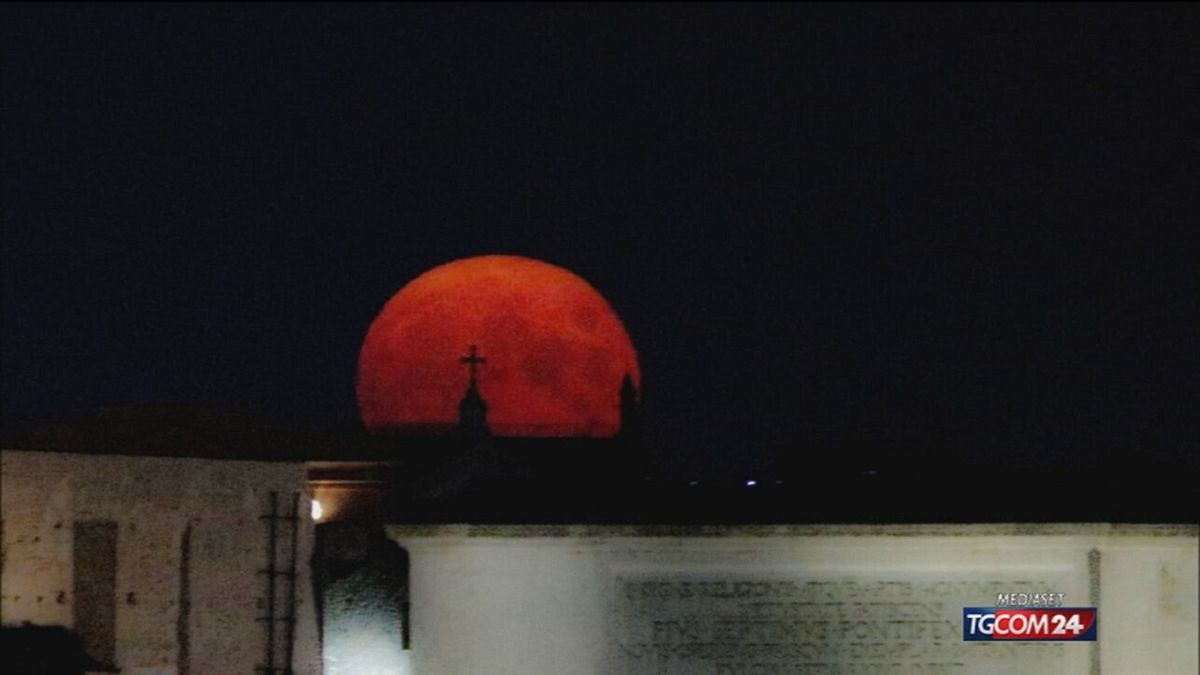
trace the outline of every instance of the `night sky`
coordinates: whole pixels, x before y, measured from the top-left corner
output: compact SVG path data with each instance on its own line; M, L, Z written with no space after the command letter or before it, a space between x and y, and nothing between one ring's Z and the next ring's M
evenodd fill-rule
M700 471L747 471L788 454L853 443L928 445L1024 467L1115 460L1197 468L1197 195L1200 178L1200 13L1195 6L337 6L249 6L6 6L0 13L3 60L3 416L6 423L107 406L193 403L249 411L266 419L352 428L358 423L353 381L360 342L382 304L405 283L436 264L480 253L518 253L566 267L593 283L622 317L642 360L645 416L665 464Z

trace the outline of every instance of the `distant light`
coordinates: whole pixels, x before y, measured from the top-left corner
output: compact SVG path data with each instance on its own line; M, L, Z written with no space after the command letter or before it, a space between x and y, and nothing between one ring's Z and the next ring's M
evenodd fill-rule
M311 504L311 517L313 521L319 521L323 514L323 509L320 501L316 499L312 499Z
M693 480L688 484L692 487L696 487L700 484L700 480Z
M757 480L749 480L747 481L746 482L746 486L749 487L754 487L758 484Z

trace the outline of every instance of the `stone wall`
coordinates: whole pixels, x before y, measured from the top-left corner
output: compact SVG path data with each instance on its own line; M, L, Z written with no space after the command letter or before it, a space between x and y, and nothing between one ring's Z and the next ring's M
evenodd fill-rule
M413 673L686 673L693 675L836 673L1043 673L1056 675L1114 673L1197 673L1197 527L1101 525L655 527L389 526L389 536L408 551L411 573L411 649L405 656ZM1097 642L996 643L963 641L963 607L993 607L998 592L1065 593L1065 605L1099 607Z
M0 452L0 490L3 524L3 561L0 617L6 626L27 622L76 628L78 621L93 622L88 631L110 629L114 665L131 674L177 674L252 673L267 661L267 632L260 618L268 614L267 568L270 495L277 492L280 513L291 511L293 495L298 495L299 512L296 555L294 666L297 673L321 672L309 562L313 541L303 464L9 451ZM290 555L289 522L276 521L278 567L286 572ZM282 618L291 606L285 577L277 576L274 614ZM277 667L286 657L286 627L280 622L273 636ZM104 587L104 556L115 557L112 598L92 586ZM79 575L92 574L87 588L77 588ZM108 539L115 539L115 551L106 551ZM106 602L114 615L105 619ZM75 564L87 567L76 575Z

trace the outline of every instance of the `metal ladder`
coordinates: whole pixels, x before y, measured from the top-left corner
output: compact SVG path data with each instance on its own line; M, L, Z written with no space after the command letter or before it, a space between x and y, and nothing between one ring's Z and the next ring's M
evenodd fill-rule
M264 626L265 641L264 652L264 664L255 667L255 672L264 675L293 675L293 660L296 618L296 602L295 587L297 560L297 545L299 522L299 493L292 493L291 510L280 514L279 493L271 491L268 514L259 517L268 526L267 567L257 572L265 578L265 615L257 618ZM286 569L280 567L281 563L286 564Z

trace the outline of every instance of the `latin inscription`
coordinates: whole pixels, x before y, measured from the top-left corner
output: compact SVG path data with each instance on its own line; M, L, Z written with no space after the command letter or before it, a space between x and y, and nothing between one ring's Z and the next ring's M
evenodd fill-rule
M681 673L723 675L774 675L880 673L960 674L989 670L1003 664L1031 672L1061 672L1064 644L963 643L960 610L973 599L992 599L1002 592L1048 592L1048 584L1031 580L1010 579L991 581L966 580L908 581L801 579L740 579L682 577L617 578L613 621L615 669L627 673Z

